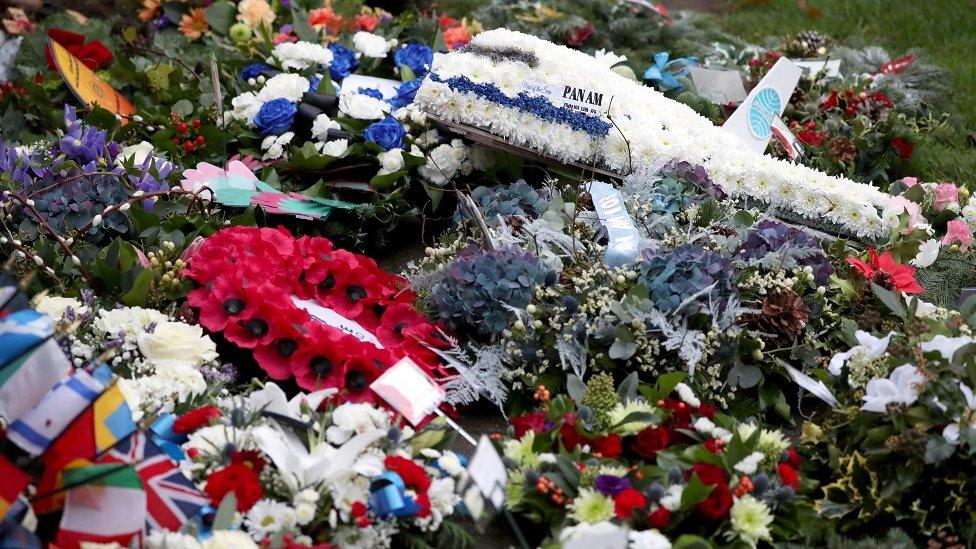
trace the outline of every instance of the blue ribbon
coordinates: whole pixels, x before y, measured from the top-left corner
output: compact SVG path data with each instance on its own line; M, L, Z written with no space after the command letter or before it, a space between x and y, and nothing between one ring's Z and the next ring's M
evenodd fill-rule
M163 412L149 428L154 443L172 459L177 462L182 461L186 457L179 444L185 443L189 438L184 435L178 434L173 431L173 425L177 417L167 412Z
M420 510L420 506L410 497L405 495L405 485L401 477L393 472L387 471L371 480L370 487L369 507L374 514L381 518L389 516L404 517L415 516Z
M657 87L663 92L674 90L680 90L684 87L676 78L688 76L688 67L698 65L698 61L697 57L680 58L668 61L670 56L668 52L659 52L653 56L653 63L645 72L643 76L644 80L648 80L656 83Z
M619 267L634 261L638 253L639 233L633 220L626 208L623 198L619 191L608 183L593 181L589 190L597 213L600 220L606 228L609 242L605 251L605 262L612 267Z

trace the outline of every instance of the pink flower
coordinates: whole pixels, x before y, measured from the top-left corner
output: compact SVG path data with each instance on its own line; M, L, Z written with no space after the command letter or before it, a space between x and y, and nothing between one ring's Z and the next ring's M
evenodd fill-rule
M180 257L184 262L189 263L190 260L194 255L200 248L205 240L204 237L198 235L187 247L181 254Z
M910 188L916 186L918 183L918 179L915 177L905 177L901 179L901 181L906 187Z
M909 222L904 234L911 233L918 225L925 222L925 220L921 213L920 205L902 196L897 196L890 199L890 204L895 207L891 209L898 215L905 213L909 213Z
M942 240L942 244L947 245L951 244L957 241L959 242L961 251L966 252L973 239L972 233L967 223L962 220L956 219L948 222L946 234Z
M941 211L946 209L951 204L958 201L958 189L953 183L940 183L935 190L935 198L933 206L936 211Z

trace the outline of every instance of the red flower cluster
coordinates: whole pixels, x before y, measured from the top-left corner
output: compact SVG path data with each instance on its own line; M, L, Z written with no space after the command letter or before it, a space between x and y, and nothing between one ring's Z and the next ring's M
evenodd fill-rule
M188 412L177 418L173 424L173 432L180 434L187 434L192 433L201 428L210 425L212 421L222 416L220 409L215 406L209 405L197 408Z
M829 136L828 132L824 131L817 131L815 122L809 121L802 125L795 121L791 121L789 125L790 129L793 130L798 140L805 145L816 146L820 146Z
M592 37L595 32L595 28L592 22L587 21L585 25L576 28L569 32L564 38L566 45L573 47L582 47L588 39Z
M431 479L425 472L423 467L411 460L400 456L390 455L385 458L384 465L386 469L399 475L407 488L416 492L415 501L421 509L416 516L422 518L430 515L430 503L428 492L431 483Z
M842 91L834 90L821 100L821 107L827 110L840 109L846 117L852 117L858 114L863 114L874 120L878 120L887 114L888 110L894 108L894 104L887 95L879 91L869 93L864 91L857 92L852 89Z
M113 60L113 54L99 39L87 43L84 35L57 28L52 28L47 31L47 36L62 46L81 61L85 66L92 70L99 70L109 67ZM58 70L49 45L45 50L46 61L51 70Z
M225 496L230 492L234 492L237 500L237 511L246 512L258 501L263 497L264 492L259 479L258 471L244 463L233 463L211 473L207 480L204 491L211 499L213 505L218 506Z
M907 294L921 294L924 290L915 278L915 267L898 263L894 260L891 252L880 254L873 248L869 246L869 261L865 262L857 257L848 257L847 262L863 275L866 279L874 282L885 288L900 291Z
M189 259L183 274L201 285L188 294L188 303L199 311L199 323L210 332L222 332L226 339L242 348L252 349L257 363L276 381L294 377L302 389L339 388L342 401L376 402L376 396L367 387L383 370L407 355L436 379L448 374L428 346L443 348L448 345L438 329L413 307L414 295L403 278L382 271L371 258L335 248L329 240L319 237L295 238L284 229L235 227L217 232L205 240Z

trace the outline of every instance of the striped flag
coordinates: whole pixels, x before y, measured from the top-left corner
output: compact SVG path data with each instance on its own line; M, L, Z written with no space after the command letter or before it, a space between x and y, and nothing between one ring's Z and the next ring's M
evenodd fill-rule
M139 477L133 467L119 464L100 464L68 469L63 472L65 486L76 486L69 489L56 543L62 549L78 549L82 542L117 543L128 548L134 539L140 542L146 515L146 496Z
M184 476L176 464L144 432L135 432L128 439L113 447L100 461L133 464L139 476L146 494L147 502L146 531L163 529L173 531L179 530L181 526L194 517L198 516L201 509L210 503L210 498L196 488L194 484Z
M44 314L32 309L26 309L9 314L0 320L0 366L5 365L26 351L39 344L46 338L53 334L54 324L51 318Z
M30 477L12 462L0 454L0 494L0 521L4 520L14 503L30 482Z
M53 337L45 340L31 351L23 353L0 368L0 416L10 419L19 418L33 408L51 388L71 372L71 364Z
M102 453L133 433L136 429L136 425L132 418L132 412L127 404L121 389L117 383L112 383L95 401L93 407L95 447L97 453Z
M91 403L100 395L104 388L103 384L83 370L78 370L72 375L64 379L42 397L36 406L11 424L8 429L8 438L30 455L37 456L45 452L54 440L83 412L90 407Z

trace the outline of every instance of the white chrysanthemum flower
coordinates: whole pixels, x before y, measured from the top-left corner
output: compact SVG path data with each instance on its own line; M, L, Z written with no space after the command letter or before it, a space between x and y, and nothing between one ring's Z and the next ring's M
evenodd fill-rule
M384 58L387 54L397 43L395 39L389 40L379 35L364 31L358 31L353 36L353 44L355 49L366 57L375 58Z
M305 93L309 91L310 84L309 80L302 76L297 74L287 73L280 73L267 80L264 86L257 94L256 100L261 104L277 99L283 98L293 103L299 102Z
M224 122L239 121L244 121L253 127L253 120L259 111L264 102L258 100L256 95L253 92L249 91L232 98L232 110L224 112Z
M283 69L290 69L303 70L314 66L325 67L331 64L333 57L332 51L321 45L303 41L297 42L284 42L277 45L273 51L273 56L279 60Z
M601 49L594 52L593 56L596 61L605 68L609 69L619 64L627 61L627 57L624 55L619 55L605 49Z
M426 164L418 169L418 173L433 185L441 187L451 181L461 170L467 155L467 146L456 139L453 143L439 145L429 152Z
M613 500L599 492L588 488L583 488L573 501L569 517L577 522L581 523L594 524L611 520L615 515L615 505Z
M244 519L244 524L255 541L260 541L269 535L284 529L294 526L297 522L294 510L289 506L281 502L269 499L261 499L248 511Z
M773 517L768 506L763 502L750 495L746 495L735 500L730 511L730 520L733 531L737 533L739 538L753 547L760 541L772 541L769 525L773 522Z

